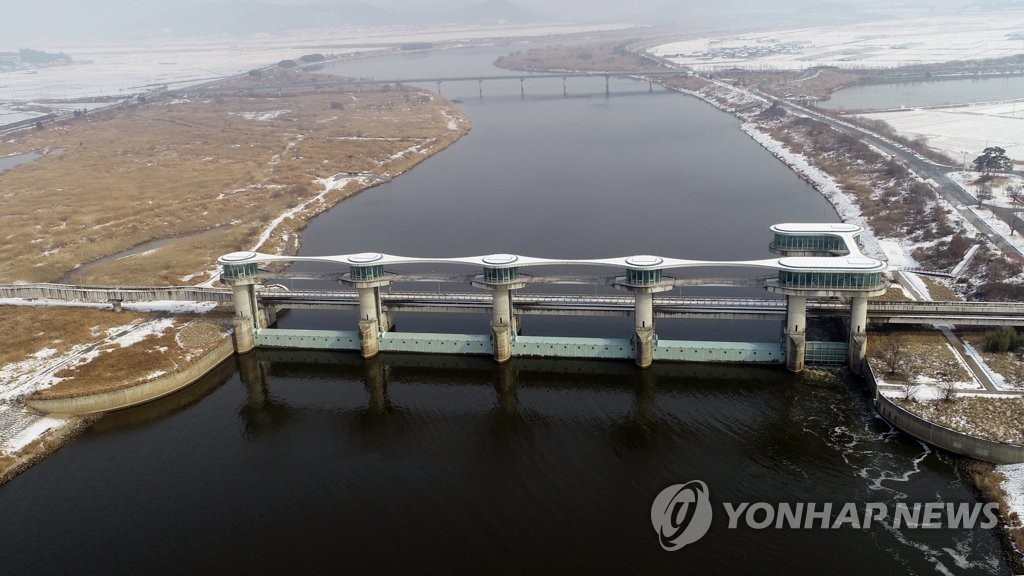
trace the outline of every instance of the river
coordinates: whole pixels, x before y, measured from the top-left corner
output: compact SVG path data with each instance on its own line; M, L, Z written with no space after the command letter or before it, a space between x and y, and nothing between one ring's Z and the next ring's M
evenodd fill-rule
M822 107L833 109L864 110L895 109L902 107L953 106L976 102L999 101L1024 97L1024 76L998 76L994 77L975 77L889 84L872 84L856 86L838 91L828 100L820 103Z
M721 503L750 502L976 502L978 497L960 473L961 462L894 433L874 416L864 383L819 372L792 375L779 368L660 364L641 372L627 362L515 360L499 367L486 358L388 355L366 362L350 354L257 352L175 396L105 417L80 438L0 489L0 540L8 573L414 573L810 573L1008 573L996 534L987 530L838 529L824 530L729 529ZM836 221L826 201L739 130L737 120L697 100L625 80L614 81L606 98L603 79L566 81L528 79L521 98L519 82L485 82L482 100L476 82L442 84L445 96L460 99L474 126L470 135L407 174L348 200L313 221L303 235L303 255L371 251L417 256L505 253L582 258L650 253L683 258L748 259L767 256L768 226L779 221ZM707 483L716 514L707 536L679 552L664 552L650 521L651 503L664 487L697 479ZM502 73L487 66L506 46L352 62L335 72L380 78ZM778 323L658 322L661 337L771 341L780 336ZM628 321L530 320L526 332L628 337ZM399 316L399 330L486 332L487 317ZM351 317L291 313L281 325L353 329Z

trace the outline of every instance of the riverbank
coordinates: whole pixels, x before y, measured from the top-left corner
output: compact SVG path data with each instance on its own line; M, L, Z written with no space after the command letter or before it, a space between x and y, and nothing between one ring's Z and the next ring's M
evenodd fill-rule
M259 96L246 90L324 79L291 70L272 70L262 75L237 77L222 84L238 93L195 98L153 98L126 108L98 113L39 131L24 132L0 144L0 155L43 149L66 150L1 173L0 184L8 190L0 218L6 230L4 274L9 281L69 279L81 283L108 284L213 283L217 277L216 257L227 252L258 249L270 253L296 253L305 222L352 196L397 177L458 140L470 130L469 121L454 104L430 92L409 88L317 88ZM105 390L116 395L127 385L161 380L230 337L222 330L217 338L181 339L180 327L210 324L210 319L180 325L172 318L78 309L48 310L11 305L36 305L26 301L0 306L0 319L7 325L39 328L5 347L0 382L4 441L0 446L0 477L8 479L61 446L83 420L42 417L24 405L28 396L79 396ZM156 306L161 315L182 309ZM38 320L53 316L52 327ZM55 205L52 190L61 192Z

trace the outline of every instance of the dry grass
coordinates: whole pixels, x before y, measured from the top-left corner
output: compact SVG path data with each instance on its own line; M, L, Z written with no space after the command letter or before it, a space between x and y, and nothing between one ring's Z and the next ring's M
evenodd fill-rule
M820 100L827 99L834 91L860 83L865 76L865 72L856 70L840 70L826 67L797 71L780 70L772 71L744 70L730 70L723 72L720 76L728 75L727 80L746 86L757 86L760 90L780 98L789 97L806 97Z
M1005 532L1015 546L1018 553L1013 555L1010 559L1018 573L1024 568L1024 560L1019 555L1019 551L1024 549L1024 527L1018 514L1012 510L1008 502L1008 495L1003 487L1005 479L1004 475L996 470L994 465L986 462L973 461L967 466L975 487L979 490L986 501L997 503Z
M450 130L448 118L463 118L449 102L424 92L393 88L387 91L324 89L303 94L211 96L190 101L159 99L137 107L98 113L50 129L22 133L16 140L0 143L0 156L30 150L62 149L0 175L0 246L5 262L0 281L56 281L82 263L91 262L158 238L181 238L157 251L90 270L78 279L94 283L180 283L182 277L211 268L216 257L229 251L251 248L271 219L322 191L312 180L340 173L371 173L386 179L396 176L457 139L466 129ZM357 191L351 189L331 195L319 210ZM252 114L265 114L265 120L253 119ZM418 145L420 152L401 153Z
M1 306L0 311L0 322L4 327L3 346L0 346L0 366L25 360L40 350L48 348L57 350L58 354L68 352L74 345L96 340L109 329L129 324L135 321L156 316L125 311L118 314L112 311L86 308Z
M987 365L994 371L1003 377L1006 382L1017 387L1024 387L1024 364L1018 354L1009 352L1003 353L992 353L982 352L981 355Z
M496 60L495 65L506 69L530 71L596 71L600 72L615 71L649 71L666 69L654 61L637 55L627 50L625 43L608 42L604 43L565 46L559 45L511 53Z
M940 301L960 301L964 299L952 289L949 285L937 278L925 276L921 276L933 300Z
M889 287L883 295L869 298L870 300L883 301L908 301L910 299L903 290L898 287Z
M947 428L990 440L1024 446L1024 422L1020 418L1021 411L1024 410L1024 398L995 398L970 396L958 398L952 401L937 401L917 402L899 398L892 398L893 402L922 418Z
M138 384L181 369L191 361L211 351L227 337L230 317L224 316L183 317L177 320L175 326L160 334L153 334L127 348L113 345L100 347L101 354L90 362L60 370L54 375L64 380L34 395L41 399L114 390Z
M979 353L987 366L995 372L1003 377L1006 382L1011 385L1024 388L1024 363L1020 352L1011 352L995 353L983 351L984 332L959 333L962 340L971 344Z
M960 362L943 335L937 331L906 331L894 332L874 331L869 334L867 355L873 358L878 356L880 351L892 348L894 339L901 338L906 348L903 360L899 363L903 372L900 376L922 377L933 378L944 382L948 381L957 382L970 381L972 377ZM886 369L883 363L872 361L872 365L881 373ZM896 381L891 374L882 374L887 381Z

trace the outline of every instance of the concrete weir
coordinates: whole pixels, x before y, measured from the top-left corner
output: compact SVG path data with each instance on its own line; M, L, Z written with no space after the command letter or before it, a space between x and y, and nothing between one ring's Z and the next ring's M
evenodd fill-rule
M835 343L807 342L806 327L808 299L846 300L852 320L845 358L854 372L860 371L866 348L867 298L884 293L885 263L862 255L856 240L863 228L847 224L777 224L770 229L775 234L769 248L781 257L746 261L709 261L676 259L650 255L584 260L560 260L504 254L451 258L421 258L369 253L312 257L284 256L239 252L221 256L222 280L231 286L236 315L236 344L240 353L255 347L358 350L365 359L390 351L448 354L489 354L500 364L516 356L533 356L630 359L642 369L656 361L783 363L795 373L804 369L809 348L814 351L812 358L837 358ZM720 267L770 270L778 275L760 283L770 292L786 297L786 324L779 343L659 342L655 322L659 307L657 294L694 283L694 278L678 279L664 274L670 270ZM520 335L519 314L526 313L602 314L609 312L607 303L601 310L577 305L563 308L536 303L517 308L515 292L535 283L557 282L559 278L528 275L521 270L547 266L596 266L619 269L621 275L592 281L630 293L634 326L628 339L563 338ZM262 276L259 264L291 261L316 262L333 267L329 274L358 291L359 321L355 332L321 332L271 329L260 308L260 292L254 288ZM395 281L425 279L384 270L409 264L473 265L480 273L468 278L470 285L491 292L490 300L453 302L449 312L471 312L489 304L490 334L479 335L392 333L394 311L384 304L381 291ZM274 306L304 306L301 294L287 299L276 298ZM710 309L703 312L713 317L730 318L731 311ZM425 300L398 310L427 309ZM311 297L310 304L323 302L320 297Z
M759 343L662 340L650 347L649 359L696 362L781 364L784 359L784 349L780 343ZM614 359L635 359L635 344L628 339L551 337L535 336L518 336L510 345L506 360L516 357ZM485 335L441 334L433 333L386 333L378 340L380 352L393 352L468 355L493 355L492 339ZM254 337L257 347L272 349L299 349L349 351L362 351L361 333L352 331L261 329Z
M152 401L171 394L188 386L213 370L219 365L233 356L235 351L235 344L230 340L225 340L222 344L181 370L136 385L90 394L71 394L63 396L46 395L29 397L26 402L30 407L43 412L54 414L87 415L122 409Z

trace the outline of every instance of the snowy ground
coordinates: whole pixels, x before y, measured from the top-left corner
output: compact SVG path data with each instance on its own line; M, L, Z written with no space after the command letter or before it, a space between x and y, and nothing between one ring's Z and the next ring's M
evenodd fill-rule
M996 146L1004 148L1011 159L1024 159L1024 98L1004 102L975 104L948 108L918 109L862 114L863 117L885 121L901 134L913 139L924 137L929 146L959 161L969 163L987 147Z
M1006 492L1008 505L1011 510L1017 513L1018 517L1018 521L1024 521L1024 464L1014 464L996 466L996 470L1004 475L1005 479L1003 486L1004 491ZM1010 523L1007 518L1007 523Z
M984 199L984 205L1018 209L1024 209L1024 203L1015 203L1010 196L1007 187L1014 186L1024 186L1024 177L1012 174L999 175L1000 180L998 184L990 186L992 197ZM964 190L976 199L978 198L979 186L972 183L980 178L981 173L970 171L955 171L947 175ZM1024 195L1020 198L1024 202Z
M98 355L101 345L130 346L150 335L163 333L176 322L171 318L160 318L155 320L139 321L110 329L96 336L97 342L76 345L61 355L54 349L42 349L29 359L0 366L0 452L15 453L52 429L60 429L74 422L73 418L42 416L25 407L20 401L23 397L41 389L51 386L59 380L55 375L59 370L88 361Z
M1019 34L1024 27L1024 11L1008 11L869 22L834 26L755 32L735 35L708 37L668 43L653 48L651 52L678 64L692 67L698 70L713 70L727 67L797 69L826 65L850 68L887 68L908 65L1005 57L1024 52L1024 41Z

